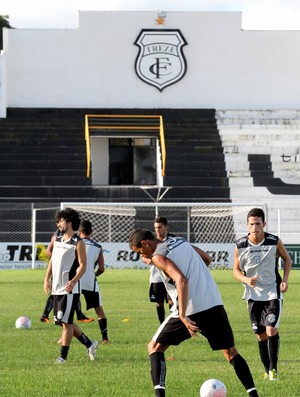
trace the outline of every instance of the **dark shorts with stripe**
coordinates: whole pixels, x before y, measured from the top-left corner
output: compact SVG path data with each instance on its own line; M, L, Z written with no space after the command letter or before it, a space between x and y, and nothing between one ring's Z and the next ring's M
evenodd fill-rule
M76 307L77 309L80 294L65 294L63 295L53 295L53 311L54 321L56 325L60 325L63 323L69 324L73 324L74 314Z
M266 332L266 326L270 326L273 327L278 328L281 315L282 307L282 299L276 299L268 301L256 301L250 300L247 302L249 315L252 329L255 334L260 334Z
M86 310L88 310L92 308L97 308L101 306L102 306L102 301L101 297L100 292L95 291L91 291L82 289L81 293L84 297L86 302Z
M201 331L200 334L207 338L212 350L219 350L228 349L234 346L234 336L224 307L220 305L204 311L188 316L191 320L195 322L198 327ZM161 325L152 339L160 344L169 345L178 345L185 340L191 338L191 336L183 322L178 318L174 318L169 316Z
M149 293L149 298L151 302L164 303L164 302L168 303L168 295L165 286L163 282L160 282L156 283L152 283L150 284Z

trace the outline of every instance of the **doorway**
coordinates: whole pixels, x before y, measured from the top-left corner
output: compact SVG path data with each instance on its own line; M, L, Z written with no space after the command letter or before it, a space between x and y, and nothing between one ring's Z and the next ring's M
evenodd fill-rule
M118 138L109 138L109 185L156 185L156 138Z

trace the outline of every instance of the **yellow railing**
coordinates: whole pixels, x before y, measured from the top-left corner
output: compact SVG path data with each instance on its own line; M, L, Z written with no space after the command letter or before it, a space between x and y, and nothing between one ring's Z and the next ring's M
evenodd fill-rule
M157 132L157 136L159 137L161 152L161 161L162 165L161 170L161 175L165 177L166 152L163 123L163 119L161 115L99 115L89 114L85 116L85 137L86 143L87 165L87 177L91 177L91 157L90 136L90 132L101 131L101 136L106 131L111 135L113 131L117 132L122 131L134 131L134 137L139 132L141 133L140 137L142 137L144 132L151 132L149 131Z

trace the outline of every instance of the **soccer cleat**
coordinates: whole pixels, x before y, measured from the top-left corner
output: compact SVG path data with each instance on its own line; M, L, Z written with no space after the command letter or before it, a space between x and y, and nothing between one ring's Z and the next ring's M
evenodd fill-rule
M87 349L88 351L89 356L91 361L94 361L96 358L97 349L98 345L98 341L96 340L92 340L92 345Z
M55 363L60 364L62 364L66 362L66 359L65 359L60 356L56 359Z
M265 372L263 376L264 381L265 380L269 379L269 373L267 372Z
M279 375L277 371L278 370L272 369L274 370L270 370L269 373L269 380L274 381L280 380L279 379Z
M83 317L78 319L77 318L77 322L89 323L94 321L94 318L91 318Z
M40 322L45 322L49 324L50 323L50 319L49 318L45 316L41 316L40 318Z
M102 344L109 344L109 340L108 339L104 339L103 341L102 339Z

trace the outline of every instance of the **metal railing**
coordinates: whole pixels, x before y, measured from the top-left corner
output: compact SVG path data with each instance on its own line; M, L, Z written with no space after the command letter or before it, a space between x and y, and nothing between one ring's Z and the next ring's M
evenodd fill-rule
M91 177L91 157L90 134L96 132L102 135L106 134L112 137L119 133L130 132L129 136L136 137L140 137L149 136L149 133L153 132L159 139L161 154L161 172L162 178L165 174L166 152L163 123L163 119L161 115L103 115L87 114L85 117L85 137L86 143L87 165L87 177Z

